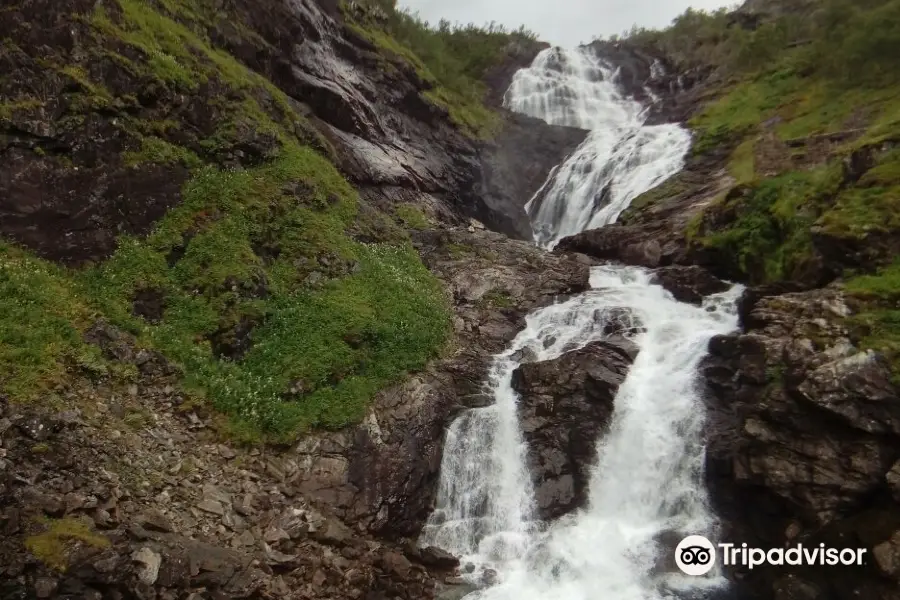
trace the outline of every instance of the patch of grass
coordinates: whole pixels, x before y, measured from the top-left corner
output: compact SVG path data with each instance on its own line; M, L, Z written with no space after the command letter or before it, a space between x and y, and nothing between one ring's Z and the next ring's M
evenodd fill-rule
M185 148L171 144L157 137L150 136L142 139L142 148L138 151L124 153L123 160L127 166L136 166L147 163L162 164L180 164L191 169L199 167L202 163L197 155Z
M386 55L409 64L429 87L422 95L430 102L447 110L452 121L463 131L472 137L487 138L493 135L499 127L500 117L484 105L484 99L487 89L482 81L490 68L500 63L514 44L535 43L537 37L523 28L512 32L496 25L455 27L443 20L435 28L406 11L397 9L393 3L370 0L362 3L363 11L352 10L344 4L344 12L355 32L375 45Z
M404 225L410 228L420 230L428 229L430 226L430 222L421 209L414 205L410 204L401 204L395 208L395 213Z
M513 304L511 295L507 290L495 288L484 294L480 300L481 304L486 307L501 308L510 308Z
M17 400L31 402L50 390L63 380L70 364L99 362L98 357L85 347L81 339L80 329L89 322L91 312L85 300L62 269L38 259L8 244L0 242L0 390Z
M54 520L45 519L40 522L45 531L39 534L28 537L25 541L25 547L34 556L48 567L63 573L68 567L71 554L80 547L107 548L110 544L109 539L102 535L92 531L86 520L72 518Z
M18 111L27 111L43 107L44 102L35 98L21 98L13 101L0 102L0 121L11 119Z
M452 258L458 260L464 258L468 255L472 253L473 249L472 247L464 244L451 243L446 246L448 252Z
M791 68L782 68L765 75L737 84L727 93L707 107L703 112L691 119L690 124L696 133L693 149L694 154L702 154L722 145L737 145L767 119L775 115L775 110L784 103L802 86L801 81Z
M818 214L819 203L826 203L836 193L841 181L839 165L832 165L809 171L794 172L761 181L748 189L747 193L735 195L716 206L715 211L733 214L728 225L709 232L695 233L694 241L707 247L722 251L735 270L743 274L753 284L789 278L801 269L812 253L810 229Z
M818 223L829 233L834 236L862 239L873 233L888 233L900 230L900 151L896 150L883 157L875 167L867 172L857 184L841 191L832 207L822 215Z
M750 138L741 143L734 151L731 156L728 167L730 173L734 178L738 184L746 184L750 183L756 178L755 169L755 139Z
M900 300L900 261L896 261L892 264L879 270L874 274L854 277L844 282L844 288L851 294L861 298L886 302L892 302Z
M339 427L360 418L371 395L436 356L449 332L449 318L441 287L408 245L359 244L345 234L357 216L357 194L326 159L307 148L288 146L282 156L270 164L242 171L202 168L184 188L183 204L169 213L146 240L125 239L110 261L79 275L87 294L114 323L137 334L145 343L162 351L189 374L188 384L202 389L214 407L236 418L235 436L286 439L311 427ZM131 315L130 297L143 286L165 291L168 306L161 322L151 326ZM253 323L249 349L233 361L216 355L214 344L222 332L233 338L240 323ZM181 252L177 261L169 258L174 251Z
M626 223L644 208L655 204L663 200L674 197L690 189L689 185L682 179L683 173L679 173L647 191L635 198L619 218L619 222Z

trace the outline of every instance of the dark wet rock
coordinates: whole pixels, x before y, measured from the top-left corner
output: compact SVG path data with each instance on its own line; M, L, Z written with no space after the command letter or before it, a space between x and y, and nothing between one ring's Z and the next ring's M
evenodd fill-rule
M116 247L116 237L124 233L139 235L147 233L155 222L170 208L181 201L181 184L187 179L188 171L180 166L147 165L139 169L125 168L115 164L102 164L73 170L64 162L52 156L44 156L17 147L4 151L0 177L0 234L30 248L43 257L72 265L107 257ZM119 141L119 148L97 143L97 152L119 150L127 143L123 133L106 121L95 132L85 123L84 139L86 143L108 136Z
M437 547L429 546L419 550L417 557L420 562L425 565L431 567L441 570L453 570L459 566L459 559L451 554Z
M132 315L141 317L149 323L154 324L161 322L166 305L165 296L164 291L154 288L143 288L136 291L133 300Z
M839 288L828 288L766 296L758 289L744 308L745 333L713 337L701 370L709 389L707 480L713 503L726 524L723 539L740 539L761 547L780 547L789 541L811 545L824 541L835 547L882 547L900 525L896 501L890 491L893 468L900 457L900 393L891 379L891 368L879 354L856 349L845 321L850 311ZM808 590L848 597L866 589L877 598L879 587L863 570L825 571L807 580L778 580L774 568L755 571L745 582L758 592L786 598L819 597Z
M547 520L554 519L583 505L586 499L590 468L594 461L597 441L609 425L615 395L631 364L635 346L625 339L616 342L600 341L552 360L522 365L513 374L512 386L520 394L519 409L524 436L529 448L529 467L535 482L539 517Z
M524 209L525 205L544 184L551 170L559 164L583 142L587 135L586 131L575 128L552 126L541 120L517 114L509 114L500 133L481 150L481 174L477 191L485 206L474 210L474 216L483 222L490 228L520 239L531 240L533 236L530 221Z
M704 297L729 290L729 285L715 277L701 267L695 266L673 266L657 269L654 273L654 280L673 295L678 301L701 305Z

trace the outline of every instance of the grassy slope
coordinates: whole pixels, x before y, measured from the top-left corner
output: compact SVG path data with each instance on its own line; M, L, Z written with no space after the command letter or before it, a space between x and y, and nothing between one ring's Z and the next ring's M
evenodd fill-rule
M381 49L387 56L404 61L413 67L421 80L432 88L422 93L428 101L447 110L454 123L469 135L478 138L489 138L496 132L500 123L498 115L483 103L487 89L482 81L488 70L506 57L510 47L520 43L534 44L537 36L524 29L510 32L499 26L478 27L471 25L464 27L452 27L446 20L432 28L416 16L397 8L395 0L364 0L365 11L353 11L344 5L345 15L355 31Z
M732 150L728 167L739 188L706 211L689 234L693 244L721 251L719 255L730 257L732 270L753 284L802 278L822 244L865 248L872 260L845 273L845 286L857 305L858 336L863 346L882 350L895 360L900 359L900 314L895 307L900 295L899 268L888 251L881 251L877 240L900 235L900 105L900 54L900 0L825 0L814 12L802 11L768 23L753 32L728 27L725 11L713 14L689 12L665 32L633 31L637 40L657 44L676 56L683 68L711 66L726 75L712 102L690 122L695 132L694 153L724 146ZM856 153L870 156L875 164L858 181L846 180L843 163ZM817 143L815 136L849 131L846 137L827 144ZM812 143L797 143L805 137Z
M145 239L121 238L118 251L105 262L75 271L57 267L3 241L0 249L0 389L15 401L30 402L58 398L71 376L108 377L126 381L137 376L133 369L105 361L97 348L82 341L82 332L99 316L136 335L141 345L159 350L183 370L185 387L232 417L232 433L250 439L287 439L311 427L339 427L360 419L368 401L377 390L420 368L440 351L449 333L449 315L442 287L420 262L403 229L385 216L359 217L357 194L325 157L307 144L322 144L277 88L210 44L203 32L210 20L224 18L201 0L162 0L157 7L139 0L116 0L99 4L86 20L94 37L92 51L114 57L128 72L151 78L168 90L190 94L206 83L223 91L216 99L225 115L214 135L201 141L202 155L162 138L162 132L180 127L177 121L124 118L124 125L141 142L120 157L125 165L179 162L192 170L180 206L168 213ZM278 142L262 165L238 171L218 166L216 157L246 131L272 136ZM81 80L84 113L128 105L134 98L117 97L78 66L47 63L46 69L65 70ZM133 315L132 302L137 292L148 291L163 299L165 309L158 323ZM216 354L216 345L238 342L244 325L252 326L252 345L233 360ZM4 104L0 117L42 103L41 98L23 98ZM359 232L376 243L356 242Z

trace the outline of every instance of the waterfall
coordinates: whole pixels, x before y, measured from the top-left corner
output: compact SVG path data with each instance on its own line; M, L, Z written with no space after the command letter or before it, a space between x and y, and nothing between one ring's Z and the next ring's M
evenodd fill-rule
M721 576L688 578L657 567L672 550L662 539L713 532L715 520L709 509L702 480L704 411L696 387L696 369L711 337L737 328L735 304L741 286L708 298L700 307L677 302L665 289L652 283L652 272L637 267L601 266L592 268L589 292L529 314L525 326L506 351L496 356L486 384L495 399L493 405L467 411L454 421L447 432L436 507L421 534L420 545L436 545L460 557L468 577L475 583L489 578L491 584L470 596L482 600L661 600L675 593L722 585ZM554 123L590 128L590 136L566 162L558 167L529 206L537 243L550 248L564 235L614 222L634 197L680 170L690 143L689 134L677 125L643 126L643 107L617 92L614 71L585 50L548 49L539 55L532 66L517 73L505 100L510 107ZM525 355L542 362L605 337L611 329L625 331L640 350L617 394L608 434L598 441L587 506L547 526L534 518L533 486L526 465L526 448L519 423L512 375Z
M566 50L552 47L538 55L531 67L517 72L505 97L505 103L510 109L542 119L551 124L579 127L590 131L588 136L567 161L557 168L542 188L526 206L538 244L550 249L563 237L614 222L634 198L654 187L680 170L691 141L689 132L675 124L644 126L647 110L638 103L623 96L616 86L616 70L605 64L588 49Z

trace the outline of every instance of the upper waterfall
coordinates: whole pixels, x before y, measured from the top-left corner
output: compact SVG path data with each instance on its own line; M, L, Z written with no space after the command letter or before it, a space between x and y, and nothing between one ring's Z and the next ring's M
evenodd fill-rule
M659 184L679 171L684 165L684 158L691 145L690 133L678 124L645 125L647 110L637 102L623 95L616 85L617 70L604 62L587 47L571 50L551 48L541 52L530 67L517 72L503 101L511 110L541 119L551 124L578 127L589 130L590 134L577 150L551 173L547 181L526 206L533 227L535 239L542 246L552 248L564 237L614 222L634 198Z

